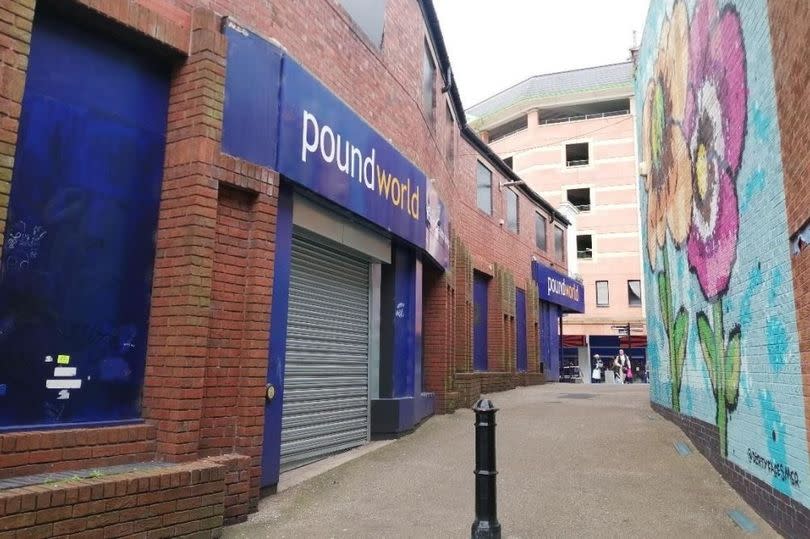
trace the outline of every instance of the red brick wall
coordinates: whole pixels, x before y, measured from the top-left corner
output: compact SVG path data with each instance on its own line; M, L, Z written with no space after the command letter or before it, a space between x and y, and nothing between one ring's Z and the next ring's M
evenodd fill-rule
M211 296L208 343L208 355L205 371L206 382L203 394L200 440L200 451L202 455L219 454L223 450L233 450L237 425L233 418L234 412L237 408L240 383L239 377L242 342L244 337L244 316L248 247L251 219L252 194L223 186L219 191L215 232L216 236L213 263L214 269Z
M5 476L161 459L181 461L238 451L239 470L230 472L226 495L246 508L227 516L240 519L258 499L268 333L275 214L274 173L218 153L224 88L225 41L219 30L220 18L202 9L187 13L160 2L86 0L81 3L108 18L110 27L140 31L167 49L190 54L173 73L168 122L166 164L158 229L148 353L143 403L144 417L151 425L0 435L0 469ZM240 294L231 296L220 286L227 281L227 265L213 269L235 242L241 242ZM11 30L2 26L3 61L24 69L30 30L30 19L26 34L13 30L20 44L6 48ZM217 335L226 311L235 305L238 313L238 335ZM12 88L15 78L4 69L0 99L20 99L22 90ZM1 13L24 14L33 9L34 2L3 0ZM227 221L240 209L250 219L236 226ZM9 135L0 151L13 156L15 139ZM4 216L8 190L0 184L0 211ZM16 120L4 120L0 126L16 133ZM13 165L13 161L0 160L0 166ZM230 417L222 418L226 404ZM8 180L0 167L0 180ZM151 11L160 4L168 9ZM12 106L8 110L19 116Z
M150 320L147 368L144 391L144 416L157 425L158 451L174 461L195 458L198 449L201 414L200 402L204 393L208 335L218 187L211 170L217 148L218 128L216 114L221 114L224 84L224 39L216 30L216 17L196 12L191 54L187 62L177 70L171 85L167 134L166 164L159 217Z
M466 241L478 266L485 267L493 261L513 269L516 282L522 282L529 277L531 254L546 263L565 267L565 263L536 250L534 246L534 218L531 203L521 195L520 204L520 234L514 234L499 225L499 220L505 218L504 200L497 184L506 180L493 172L493 213L491 217L477 209L475 195L475 173L478 154L470 144L458 136L458 125L452 134L446 118L446 94L441 93L440 76L436 77L437 106L434 123L430 123L421 107L421 87L422 53L426 30L417 0L388 0L383 44L380 50L369 43L336 0L306 0L269 3L257 0L142 0L140 3L160 12L173 13L172 20L180 20L179 10L188 13L195 7L210 8L220 15L231 16L239 23L265 37L276 39L292 55L426 173L429 178L437 178L437 187L450 209L454 228ZM452 135L456 139L454 160L447 159L448 138ZM553 237L549 226L549 246L553 249Z
M18 432L13 432L0 434L0 479L25 475L69 470L79 468L94 468L154 460L155 454L155 428L149 425L131 425L115 427Z
M0 535L33 538L73 537L110 538L149 533L153 537L175 537L204 532L207 537L218 536L227 510L225 500L227 467L220 463L202 461L169 468L148 470L97 478L73 480L8 490L0 492Z
M30 44L32 24L34 12L34 0L23 1L0 0L0 250L2 250L16 146L18 129Z
M165 167L158 231L143 408L147 426L0 435L3 451L0 467L10 474L85 466L88 446L95 465L156 458L180 462L211 455L230 455L224 496L234 503L255 507L258 495L273 268L277 174L222 154L219 147L223 107L226 41L220 32L221 15L227 15L264 36L275 39L436 182L452 216L454 268L447 275L425 272L425 298L427 387L438 394L440 410L451 410L478 391L500 389L540 379L513 373L514 320L505 315L500 293L493 289L490 338L493 367L507 373L472 374L456 383L454 374L472 371L472 271L474 266L492 274L496 264L508 270L515 283L529 283L531 256L552 264L547 255L534 249L534 207L523 195L520 199L520 234L513 234L498 224L504 213L500 174L493 173L493 215L486 215L475 207L475 177L478 155L448 121L439 76L436 81L437 108L433 124L422 109L420 84L425 26L416 0L388 0L384 44L379 50L367 41L336 0L313 0L268 2L257 0L85 0L77 2L106 17L106 24L142 34L180 59L172 76ZM34 5L34 0L0 0L0 233L4 225ZM530 326L530 350L536 349L536 333ZM234 508L229 517L241 518L245 513ZM536 358L529 354L530 370L536 370ZM448 152L449 138L454 139L452 159Z
M807 61L807 45L810 40L810 4L804 0L770 0L768 5L780 132L787 215L788 233L792 238L801 228L810 225L810 134L807 125L810 114L810 66ZM792 259L793 283L802 367L805 402L805 416L808 426L808 442L810 443L810 352L810 248L806 248Z

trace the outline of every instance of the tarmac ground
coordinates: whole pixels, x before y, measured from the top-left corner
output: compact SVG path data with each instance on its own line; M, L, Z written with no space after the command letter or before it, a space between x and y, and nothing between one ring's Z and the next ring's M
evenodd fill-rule
M504 537L659 537L740 537L749 536L729 518L727 511L738 509L759 528L753 535L764 537L779 536L735 493L678 428L650 409L647 384L622 385L546 384L489 395L497 407L498 516ZM261 500L259 510L245 523L225 529L224 537L240 538L401 537L469 537L474 515L474 413L469 409L431 418L410 435L365 451L358 457ZM675 442L685 442L693 451L684 457L675 450Z

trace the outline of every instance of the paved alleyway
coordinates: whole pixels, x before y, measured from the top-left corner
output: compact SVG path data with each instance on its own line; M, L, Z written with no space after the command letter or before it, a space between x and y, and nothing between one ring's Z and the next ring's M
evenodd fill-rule
M498 416L499 516L505 537L733 537L744 536L726 514L727 509L740 508L759 528L759 537L776 535L722 480L717 472L696 451L682 458L674 449L674 442L687 440L681 431L649 410L647 386L591 386L559 384L520 389L490 396L500 409ZM252 516L249 522L226 530L225 537L468 537L473 517L473 412L461 411L451 415L432 418L415 433L262 502L259 513Z

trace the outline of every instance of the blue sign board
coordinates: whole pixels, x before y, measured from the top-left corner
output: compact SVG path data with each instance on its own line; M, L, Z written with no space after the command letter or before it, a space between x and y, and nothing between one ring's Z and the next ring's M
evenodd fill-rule
M229 40L223 127L223 148L227 153L276 170L292 182L297 183L423 249L426 243L426 179L424 173L402 155L376 131L305 69L270 43L229 22L225 29Z
M228 41L225 95L222 134L222 151L265 167L275 168L276 164L278 117L278 95L283 54L281 50L228 20L224 30Z
M291 180L344 207L423 249L425 245L424 209L426 176L331 92L299 65L285 56L282 69L280 120L277 170Z
M584 288L582 283L533 260L532 265L532 275L539 288L539 296L541 300L559 305L567 312L573 312L580 313L584 312Z
M449 212L440 197L432 182L428 182L426 198L426 217L425 221L426 227L426 243L425 248L428 254L439 264L445 269L449 268L450 262Z

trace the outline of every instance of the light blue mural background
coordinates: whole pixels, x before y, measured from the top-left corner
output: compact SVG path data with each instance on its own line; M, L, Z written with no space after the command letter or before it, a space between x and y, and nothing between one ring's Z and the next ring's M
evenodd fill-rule
M741 324L743 357L738 407L728 418L728 458L743 469L806 506L810 506L810 486L804 401L787 228L779 126L766 2L762 0L718 1L719 8L729 3L737 9L742 22L747 62L748 103L747 132L742 163L737 182L740 216L739 244L728 293L724 300L726 332L737 322ZM681 413L716 425L716 405L696 332L695 313L709 309L694 275L690 274L685 251L675 249L668 238L666 247L671 264L674 310L684 304L690 313L688 343L681 390ZM645 280L651 377L650 392L652 402L671 407L671 382L666 333L661 321L657 287L645 249ZM665 17L671 13L673 0L652 0L639 52L636 79L636 118L641 156L642 123L645 91L658 53L659 32ZM792 469L799 481L798 487L749 462L749 450ZM647 200L643 181L640 177L642 222L646 223ZM691 22L695 0L686 1ZM642 245L646 245L647 230L643 230Z

